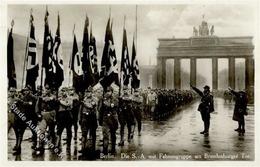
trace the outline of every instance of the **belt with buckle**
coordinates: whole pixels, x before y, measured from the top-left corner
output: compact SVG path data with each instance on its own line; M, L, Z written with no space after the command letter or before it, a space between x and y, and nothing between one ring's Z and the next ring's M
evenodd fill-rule
M88 112L83 112L84 115L90 115L90 113Z
M113 114L110 112L105 115L110 116Z

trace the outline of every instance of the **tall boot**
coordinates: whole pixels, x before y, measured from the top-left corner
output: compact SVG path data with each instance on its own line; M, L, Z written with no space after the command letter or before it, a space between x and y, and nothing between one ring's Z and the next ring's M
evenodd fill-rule
M15 151L14 151L13 155L20 155L21 153L21 147L22 137L20 133L17 140L17 146Z
M92 133L92 149L95 153L96 149L96 129L94 129Z
M135 130L135 124L133 125L131 125L131 133L130 138L133 139Z
M124 146L124 127L125 126L121 125L120 130L120 141L118 145L120 146Z
M71 146L72 132L67 130L67 150L69 150Z
M44 153L44 149L45 151L44 146L45 144L43 140L42 140L40 141L39 142L39 148L38 146L37 151L39 151L39 154L37 155L43 155Z
M116 148L115 150L116 142L116 136L115 132L112 132L111 135L111 154L116 154Z
M109 143L108 138L104 139L106 138L103 138L103 154L106 155L108 154L108 145Z
M37 134L35 133L33 133L32 140L32 144L31 148L35 150L37 145Z
M77 130L78 128L75 124L74 126L74 140L77 141Z
M132 133L131 129L131 125L127 125L128 133L128 142L132 141L131 140L131 133Z
M82 154L86 152L86 143L87 137L86 139L85 135L83 136L82 134L81 141L82 145L81 143L82 146L81 151L80 149L79 153L83 153Z
M139 120L137 121L138 125L138 136L141 136L141 132L142 124L141 120Z
M61 150L61 135L57 135L55 148L57 148L60 152Z
M14 128L16 139L16 143L14 147L13 146L13 151L16 151L18 147L17 148L19 135L17 128Z

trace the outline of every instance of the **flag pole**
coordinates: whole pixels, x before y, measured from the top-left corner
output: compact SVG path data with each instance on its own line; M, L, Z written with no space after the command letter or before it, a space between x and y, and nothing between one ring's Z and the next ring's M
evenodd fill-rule
M31 19L32 11L33 11L31 8L30 13L30 17L29 22L28 33L26 43L25 54L24 58L23 73L22 80L21 89L23 89L24 80L25 70L25 69L27 65L28 51L29 38L31 23Z
M135 53L137 56L137 13L138 7L136 4L136 11L135 16L136 14L135 21L135 34L133 36L133 43L135 39L136 40L136 44ZM132 93L132 88L133 90L132 86L132 80L131 82L131 95ZM131 65L131 74L132 72L132 63ZM131 76L131 80L133 79Z
M111 5L109 5L109 18L111 18Z
M122 66L121 64L120 66L120 74L119 78L120 76L119 85L119 97L121 94L121 90L122 82L121 84L122 80ZM123 35L122 44L124 40L124 36L125 24L126 17L124 14L124 20L123 31ZM122 61L121 59L121 63L122 64L123 59ZM125 49L123 48L122 48L123 50Z
M136 37L136 50L135 48L136 52L137 55L137 14L138 6L136 4L136 28L135 26L136 30L136 35L135 33Z
M40 88L40 96L42 94L43 84L43 61L42 61L41 72ZM46 14L48 10L48 7L46 4ZM44 54L43 56L44 51L42 51L42 60L44 59L43 58ZM45 27L46 21L45 19L44 23L44 27ZM45 37L44 35L43 44L44 45ZM43 47L44 50L44 46Z
M69 81L68 86L70 86L71 76L71 66L72 58L71 60L72 56L71 57L70 55L69 66ZM75 30L75 23L74 25L72 33L73 31L72 35L73 33L73 38L74 40ZM73 50L72 53L71 55L73 54Z

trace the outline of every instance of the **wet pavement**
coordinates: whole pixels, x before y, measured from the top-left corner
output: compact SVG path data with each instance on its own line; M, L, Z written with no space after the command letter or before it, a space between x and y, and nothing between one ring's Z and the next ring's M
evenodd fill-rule
M102 137L101 126L97 130L97 154L99 158L95 160L182 160L186 161L195 160L254 160L254 106L249 106L249 115L245 117L246 125L246 132L244 136L241 136L233 130L237 127L237 122L232 121L232 117L234 104L226 104L223 99L215 99L215 112L211 114L211 123L209 136L205 136L199 133L199 132L203 130L203 123L200 114L197 110L199 100L189 105L179 109L176 113L166 120L158 122L150 121L144 121L142 127L143 131L141 136L135 135L133 140L129 143L126 141L123 147L116 146L117 152L115 156L109 154L105 157L102 153ZM36 156L32 154L31 143L29 139L32 136L30 130L26 130L23 143L22 144L22 154L19 156L12 155L12 149L15 144L15 139L14 132L11 130L8 136L8 160L37 161L54 161L52 160L62 161L89 160L89 157L82 157L78 151L81 147L79 138L76 142L72 140L71 151L66 151L66 141L63 141L62 153L59 156L50 152L46 146L45 154L41 156ZM117 142L119 142L119 130L117 130ZM64 131L63 138L65 138L66 134ZM80 131L78 136L81 136Z

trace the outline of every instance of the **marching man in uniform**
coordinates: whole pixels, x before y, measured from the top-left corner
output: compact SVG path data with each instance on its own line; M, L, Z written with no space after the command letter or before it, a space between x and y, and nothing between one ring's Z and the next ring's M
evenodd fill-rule
M80 108L80 122L82 133L82 148L81 152L84 153L86 153L87 149L88 145L87 147L88 140L89 140L93 141L91 142L92 148L91 146L91 151L95 151L96 141L96 130L98 125L97 124L97 107L98 99L93 96L92 91L93 93L92 87L89 87L86 91L84 100L81 105ZM88 136L89 134L89 138Z
M116 150L115 151L116 139L116 131L118 128L118 121L117 110L118 100L112 96L113 90L113 88L112 87L108 87L104 96L104 98L102 104L102 105L99 116L99 125L102 126L103 140L103 152L106 156L108 153L109 138L111 138L111 153L114 154L115 154Z
M135 118L137 122L138 128L138 135L141 136L142 120L142 112L143 108L142 110L143 106L142 108L143 99L142 95L139 93L139 89L135 89L134 92L134 94L132 100L132 104L133 102L132 108Z
M128 89L129 88L125 87L123 89L123 94L119 99L119 107L118 114L120 126L120 141L119 146L123 146L124 144L124 133L125 125L127 125L128 131L128 139L129 143L130 141L133 137L133 132L135 124L134 115L132 109L132 98L130 94L128 93Z
M36 104L38 111L36 111L37 114L40 120L39 124L38 125L40 133L40 137L41 136L45 137L46 132L48 127L49 132L51 139L52 144L55 145L56 135L55 131L56 119L56 110L58 106L58 102L55 94L53 94L57 92L51 90L47 84L45 87L46 89L44 93L43 92L43 97L39 97ZM45 141L44 143L44 138L43 138L39 140L39 145L37 149L40 153L38 154L42 155L44 152L44 147Z
M150 89L149 93L147 98L149 111L151 116L151 120L152 120L154 119L155 107L158 102L158 99L156 94L155 91Z
M57 133L56 148L60 149L61 152L61 136L64 129L66 128L67 138L67 148L68 152L70 150L72 135L72 116L71 109L72 111L73 99L67 94L67 90L66 88L62 88L61 92L60 90L60 95L58 99L59 101L59 108L57 114Z

